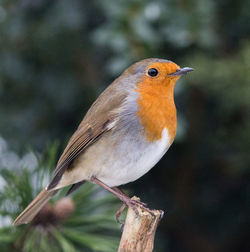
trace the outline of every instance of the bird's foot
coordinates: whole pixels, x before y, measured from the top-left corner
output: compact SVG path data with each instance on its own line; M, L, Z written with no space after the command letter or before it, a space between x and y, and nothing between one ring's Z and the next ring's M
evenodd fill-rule
M151 214L154 219L156 218L154 211L150 209L147 207L146 208L146 204L140 201L134 200L131 199L132 205L136 206L147 212ZM137 213L135 212L136 213L136 217L138 217ZM133 207L132 208L133 210Z
M137 208L138 207L147 212L151 214L154 219L156 218L156 217L153 210L150 209L146 207L146 204L138 200L133 200L135 199L127 198L129 199L125 199L127 200L123 202L127 205L127 206L132 208L135 213L137 218L138 218L139 214L139 212Z
M120 219L120 217L122 213L126 207L126 205L127 204L123 203L119 210L116 212L116 220L121 226L121 232L123 232L124 224Z
M122 213L126 207L127 206L132 208L135 213L136 217L137 219L139 215L139 212L137 208L138 207L144 210L145 211L149 212L153 217L154 218L156 217L152 210L146 207L146 204L138 200L134 200L129 198L127 198L124 202L120 208L116 213L116 218L117 222L121 225L121 231L123 231L124 224L120 219L120 217Z

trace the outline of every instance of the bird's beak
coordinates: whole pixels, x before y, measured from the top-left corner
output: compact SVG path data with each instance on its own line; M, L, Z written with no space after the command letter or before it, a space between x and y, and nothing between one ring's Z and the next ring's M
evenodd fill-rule
M189 72L194 71L194 69L189 67L183 67L185 68L180 68L174 73L168 75L179 76L184 75L188 73Z

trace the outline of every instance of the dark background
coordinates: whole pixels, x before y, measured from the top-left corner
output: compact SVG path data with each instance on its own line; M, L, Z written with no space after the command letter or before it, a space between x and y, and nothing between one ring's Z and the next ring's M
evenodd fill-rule
M194 67L195 71L180 80L176 86L175 95L178 112L178 134L173 146L155 168L139 180L124 187L137 195L152 207L165 210L165 216L158 230L156 241L156 250L174 252L193 251L250 251L249 233L250 227L250 154L250 1L216 0L185 0L159 0L155 1L123 0L97 1L38 0L4 1L0 1L0 135L13 151L22 156L30 147L37 152L42 152L48 143L60 140L60 152L91 104L102 90L126 68L133 63L144 58L157 57L172 60L181 66Z

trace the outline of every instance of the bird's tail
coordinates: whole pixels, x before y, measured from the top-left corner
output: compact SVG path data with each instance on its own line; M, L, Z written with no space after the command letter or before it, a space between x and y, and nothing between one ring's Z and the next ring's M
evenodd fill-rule
M54 196L58 190L49 191L45 189L43 189L37 196L23 211L15 220L13 224L15 226L22 224L26 224L33 220L33 219L47 202L48 202L50 198Z

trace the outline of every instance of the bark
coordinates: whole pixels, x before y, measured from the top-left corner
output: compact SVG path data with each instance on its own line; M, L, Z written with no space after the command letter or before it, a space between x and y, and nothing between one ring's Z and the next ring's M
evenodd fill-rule
M119 247L118 252L152 252L154 245L154 240L155 234L159 221L162 217L164 211L158 210L153 210L155 218L148 212L139 207L137 207L139 214L138 218L133 209L129 208L127 214L125 223L121 239ZM133 197L134 200L140 200L136 197Z

